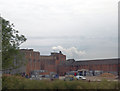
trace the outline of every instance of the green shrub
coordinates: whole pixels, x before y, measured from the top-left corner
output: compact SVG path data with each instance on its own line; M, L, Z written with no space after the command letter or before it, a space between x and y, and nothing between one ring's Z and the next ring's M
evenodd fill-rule
M80 80L76 81L74 80L75 81L70 81L56 80L52 81L48 80L32 80L24 78L17 76L3 76L2 79L2 88L3 90L12 89L118 89L118 82L109 81L105 80L103 80L100 82L89 82Z

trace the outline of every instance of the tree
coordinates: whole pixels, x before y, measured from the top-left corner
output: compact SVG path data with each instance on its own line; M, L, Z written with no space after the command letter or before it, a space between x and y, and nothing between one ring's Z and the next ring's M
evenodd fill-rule
M26 39L24 35L20 35L18 31L14 29L14 25L12 24L10 24L10 22L2 18L2 68L5 69L13 67L15 67L14 62L17 62L20 57L21 56L17 56L20 55L19 48L19 47L22 43L26 41Z

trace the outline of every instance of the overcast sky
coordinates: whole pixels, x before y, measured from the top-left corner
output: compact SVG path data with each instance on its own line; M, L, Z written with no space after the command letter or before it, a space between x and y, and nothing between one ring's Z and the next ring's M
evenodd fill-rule
M0 0L0 10L1 16L8 20L12 23L14 23L15 27L20 33L20 34L24 34L27 38L27 40L23 45L22 43L21 48L32 48L40 52L41 55L49 55L51 51L57 51L61 50L63 53L67 55L67 58L84 59L106 58L110 58L117 57L118 55L118 35L117 37L118 31L118 1L120 0Z

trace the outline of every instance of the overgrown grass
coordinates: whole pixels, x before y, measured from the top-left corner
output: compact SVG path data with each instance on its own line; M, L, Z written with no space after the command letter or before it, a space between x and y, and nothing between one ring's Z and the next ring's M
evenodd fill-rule
M5 76L1 78L3 79L2 82L2 86L3 90L12 89L117 89L118 87L118 82L112 82L114 81L109 82L106 80L104 80L100 82L89 82L80 80L78 81L74 80L76 81L69 81L57 80L53 81L45 80L33 80L27 79L17 76L9 76L7 77Z

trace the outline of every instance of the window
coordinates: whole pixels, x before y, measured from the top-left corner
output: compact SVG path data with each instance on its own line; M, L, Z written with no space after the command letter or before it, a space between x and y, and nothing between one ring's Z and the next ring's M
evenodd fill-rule
M31 62L31 59L29 59L29 62Z
M40 62L40 60L37 61Z
M35 69L35 58L33 61L33 66Z
M57 55L57 60L59 60L59 57Z
M35 59L33 61L35 64Z
M30 56L31 58L31 54L30 52Z

